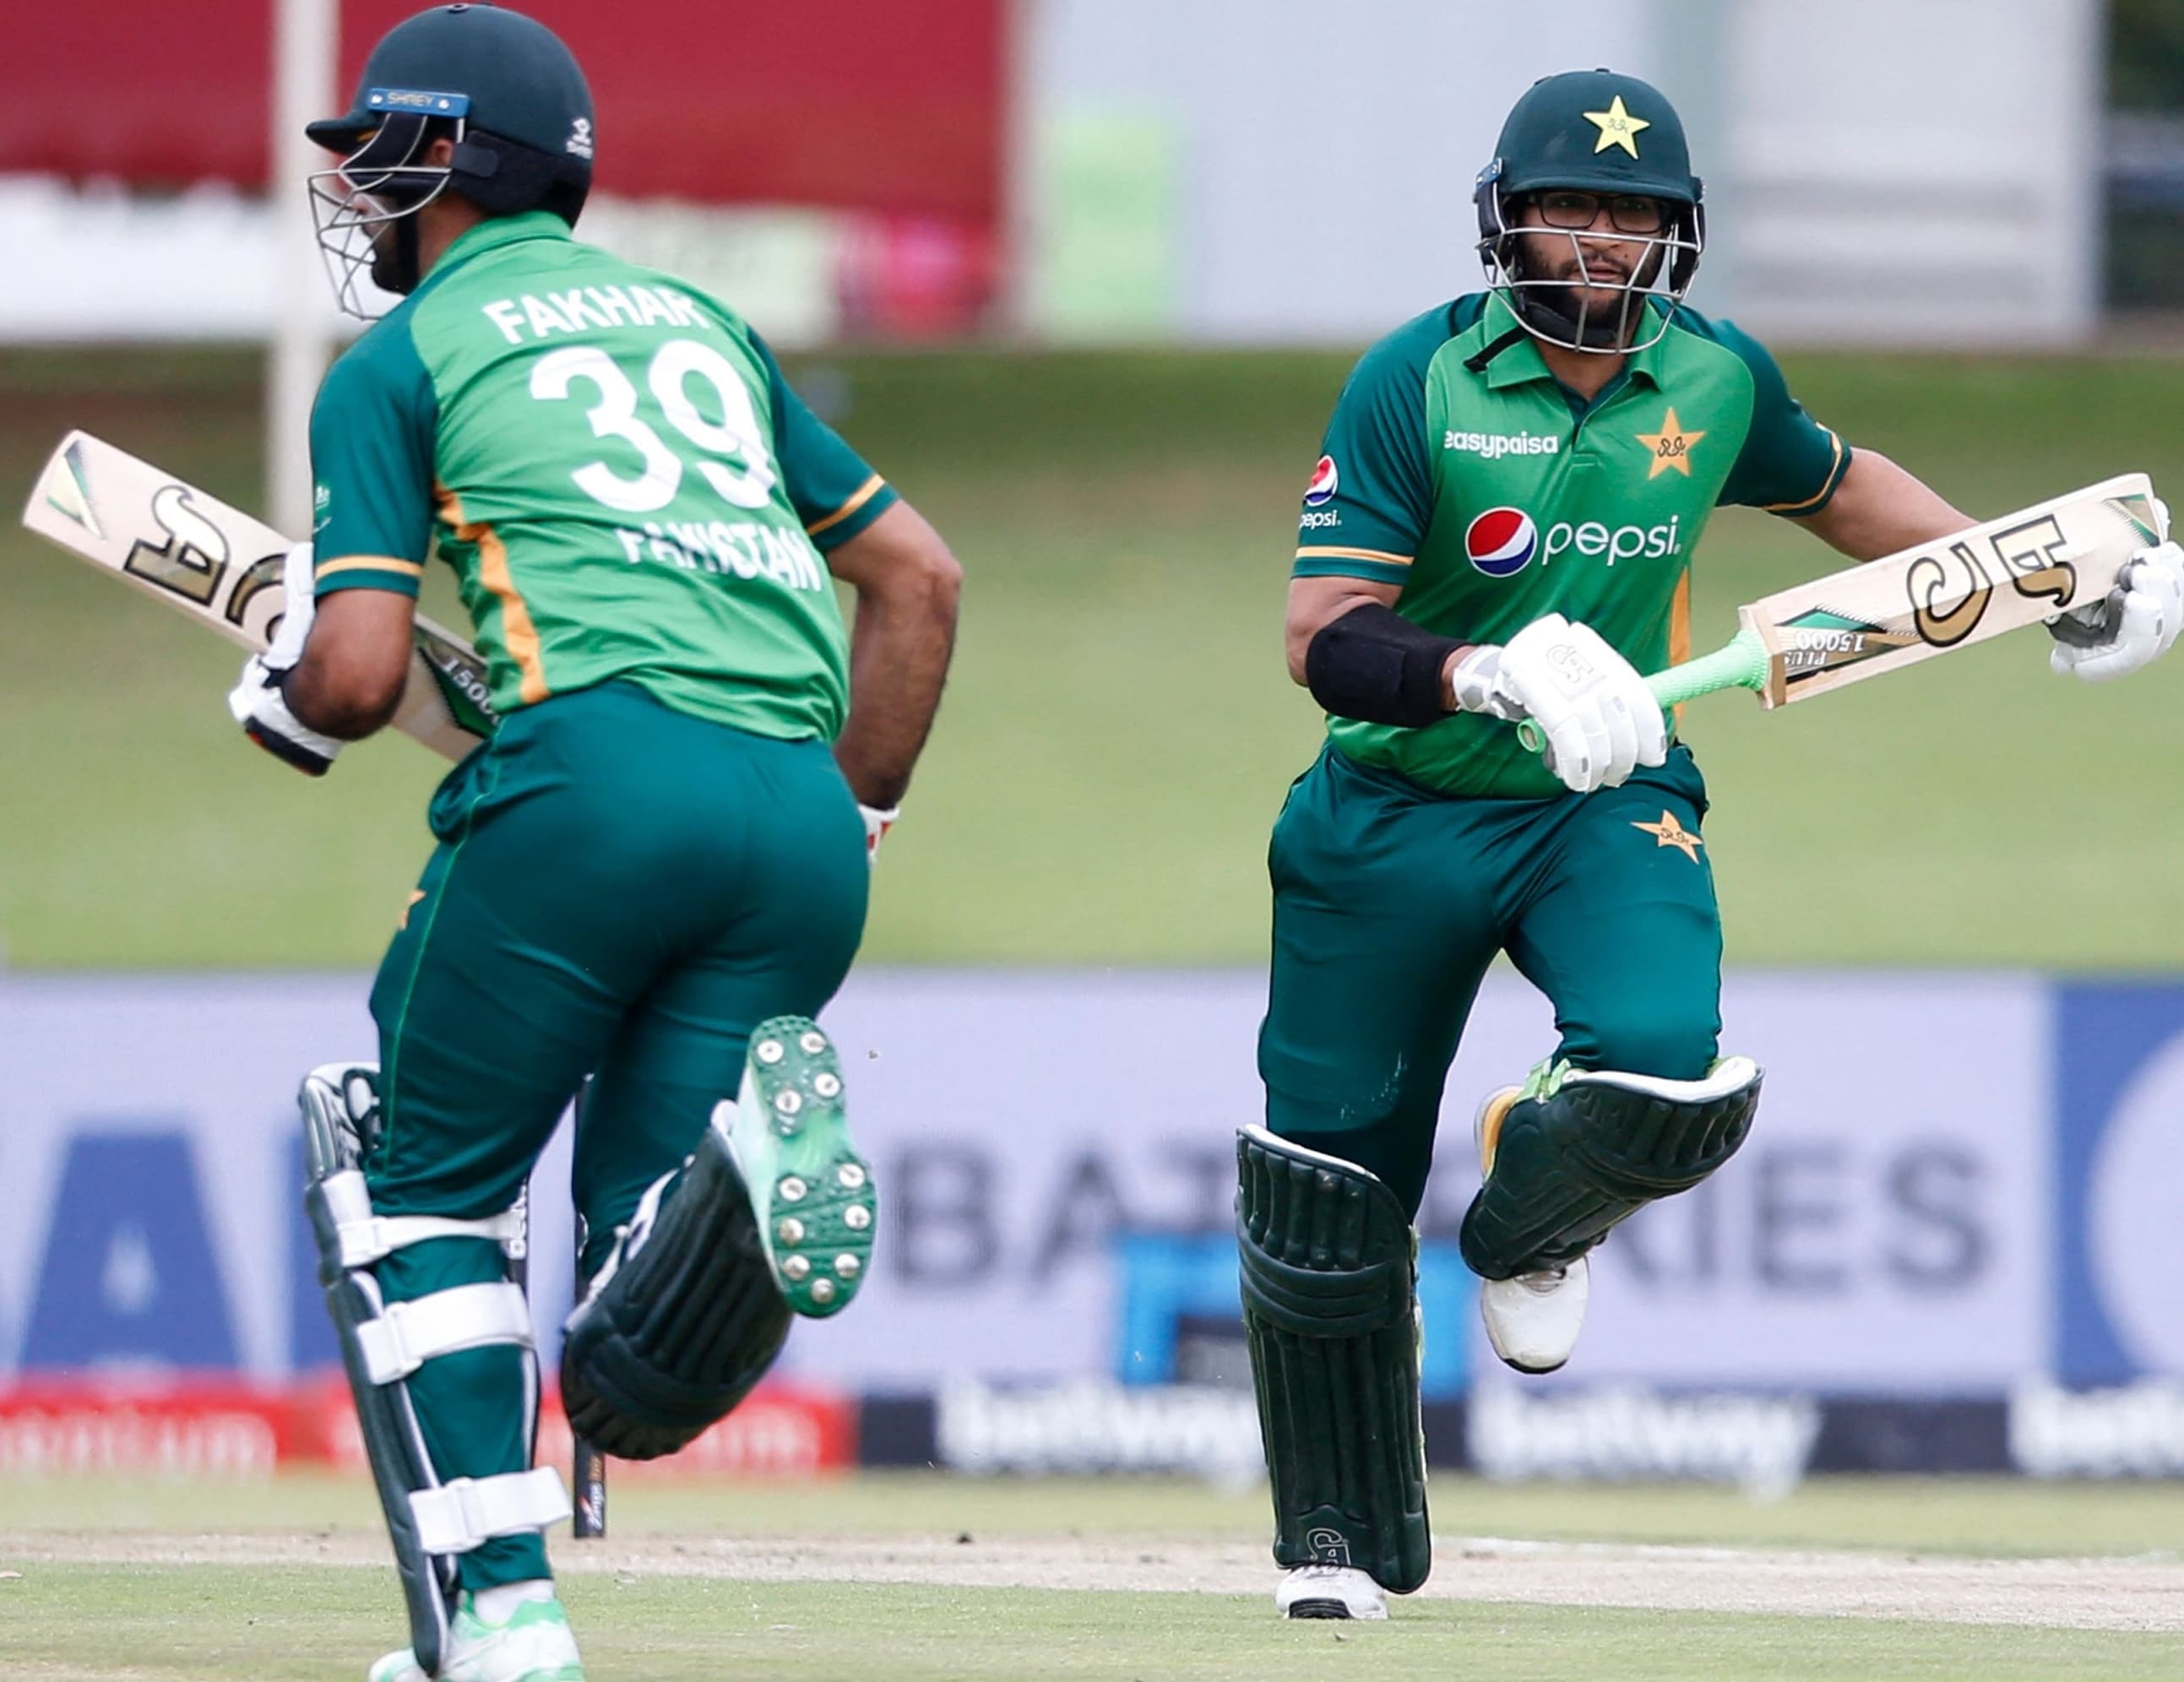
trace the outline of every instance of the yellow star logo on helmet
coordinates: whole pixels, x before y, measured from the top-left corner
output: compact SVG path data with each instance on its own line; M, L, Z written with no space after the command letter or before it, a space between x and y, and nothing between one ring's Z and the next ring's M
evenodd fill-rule
M1583 113L1586 120L1598 127L1599 134L1594 150L1596 154L1618 146L1635 159L1639 155L1635 136L1652 125L1650 121L1629 114L1618 93L1606 111Z

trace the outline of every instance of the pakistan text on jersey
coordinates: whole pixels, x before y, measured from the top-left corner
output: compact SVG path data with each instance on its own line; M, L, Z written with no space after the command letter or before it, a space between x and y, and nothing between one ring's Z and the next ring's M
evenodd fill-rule
M554 333L577 334L591 329L655 326L710 329L716 325L688 297L670 287L633 285L584 286L541 295L524 294L488 303L481 308L510 344L522 344L526 336L542 341Z
M1557 434L1526 434L1499 435L1450 430L1444 434L1444 450L1474 454L1493 460L1507 456L1557 455L1563 441Z
M642 530L617 526L615 532L632 565L649 560L690 571L727 572L746 580L765 576L788 588L816 592L827 588L826 576L808 539L754 522L646 522Z

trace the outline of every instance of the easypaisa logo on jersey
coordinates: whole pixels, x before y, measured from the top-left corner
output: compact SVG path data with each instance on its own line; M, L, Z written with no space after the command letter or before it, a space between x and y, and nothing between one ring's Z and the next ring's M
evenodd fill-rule
M1490 460L1509 456L1553 455L1559 454L1563 441L1557 434L1491 434L1465 431L1446 430L1444 438L1445 450L1479 455Z
M1538 555L1543 567L1561 554L1572 553L1590 558L1604 558L1610 567L1620 560L1666 557L1681 553L1680 515L1660 525L1643 527L1634 525L1610 527L1599 521L1557 522L1542 537L1533 518L1524 510L1497 506L1477 515L1465 530L1465 552L1475 569L1491 578L1508 578L1522 571Z

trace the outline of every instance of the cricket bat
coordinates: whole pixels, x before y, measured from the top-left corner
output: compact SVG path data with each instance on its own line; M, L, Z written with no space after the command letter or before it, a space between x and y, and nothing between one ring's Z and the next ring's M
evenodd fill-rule
M285 607L281 567L290 541L254 518L110 444L79 431L64 437L38 479L22 516L22 525L254 653L265 650ZM495 729L486 664L468 643L421 615L416 620L410 677L393 726L451 760L460 760Z
M1740 628L1727 645L1650 676L1646 684L1663 708L1730 687L1752 689L1767 710L1795 703L2097 603L2112 590L2131 554L2168 538L2166 514L2144 473L2114 477L1927 544L1793 587L1738 609ZM1536 750L1537 727L1525 721L1519 738Z

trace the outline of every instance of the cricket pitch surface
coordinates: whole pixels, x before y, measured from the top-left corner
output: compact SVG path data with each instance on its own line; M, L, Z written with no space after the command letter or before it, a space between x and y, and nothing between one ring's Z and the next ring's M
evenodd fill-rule
M827 1485L633 1486L618 1491L604 1541L553 1540L554 1562L594 1679L943 1677L2150 1677L2184 1674L2184 1490L1969 1482L1826 1480L1767 1505L1713 1489L1492 1485L1436 1479L1435 1507L1499 1533L1466 1536L1439 1520L1434 1578L1381 1625L1286 1624L1273 1616L1260 1493L1139 1480L972 1480L933 1477L857 1478ZM0 1675L26 1679L354 1677L401 1632L398 1601L367 1494L337 1480L281 1480L272 1486L118 1490L18 1484L0 1518ZM203 1528L173 1522L193 1499Z
M1969 1559L1883 1553L1561 1542L1437 1537L1435 1578L1407 1603L1446 1601L1711 1612L1866 1618L2089 1629L2184 1632L2184 1562L2101 1559ZM990 1589L1267 1596L1275 1581L1265 1548L1244 1544L1165 1542L1145 1548L1106 1540L1025 1538L982 1544L940 1538L781 1542L726 1539L646 1539L563 1546L554 1562L561 1576L709 1579L749 1584L833 1583ZM37 1562L125 1566L384 1568L385 1546L376 1538L358 1535L122 1535L58 1532L8 1547L10 1557Z

